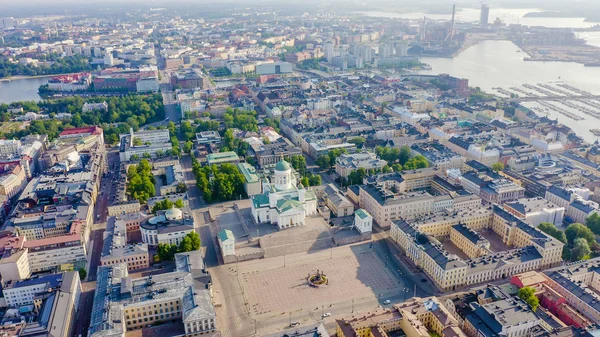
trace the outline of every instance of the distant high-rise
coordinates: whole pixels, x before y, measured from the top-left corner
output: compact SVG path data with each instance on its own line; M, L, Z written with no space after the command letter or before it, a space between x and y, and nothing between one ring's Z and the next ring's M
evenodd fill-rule
M392 56L393 52L393 45L387 44L380 44L378 49L378 54L380 58L386 58Z
M329 42L324 45L324 55L327 60L327 61L331 63L332 60L335 55L335 51L333 43Z
M14 29L15 27L15 21L13 17L7 17L1 19L2 23L2 28L9 29Z
M488 24L489 20L489 13L490 9L488 5L486 5L482 4L481 11L480 20L480 24L485 26L486 25Z

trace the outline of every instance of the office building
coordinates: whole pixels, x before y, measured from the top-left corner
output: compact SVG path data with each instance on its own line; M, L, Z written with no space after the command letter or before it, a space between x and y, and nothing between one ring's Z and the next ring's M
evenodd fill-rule
M127 221L132 217L110 217L107 221L105 235L100 260L100 266L107 266L126 263L129 271L139 269L148 268L150 265L148 247L148 243L136 243L134 244L128 243L127 233L133 229L132 223L137 221ZM137 222L137 229L141 222L141 218Z
M158 212L156 216L148 218L141 222L140 227L143 242L151 246L156 246L160 244L179 245L185 236L194 230L194 222L189 209L185 208L184 210L176 208L171 208L171 209Z
M528 304L516 297L514 298L504 299L481 305L478 303L470 303L473 308L472 312L465 317L465 322L463 328L466 334L471 337L480 336L486 337L501 336L530 337L534 329L541 327L541 320L539 316L531 310Z
M175 254L176 270L173 272L138 278L129 277L126 264L99 267L89 330L88 335L92 337L111 336L125 336L127 331L143 328L158 322L169 321L177 321L183 324L184 331L187 336L216 331L216 315L212 302L210 286L210 278L205 270L199 251Z
M488 25L489 21L489 13L490 9L488 5L486 5L482 4L481 8L480 19L480 23L483 27L484 26Z
M540 197L534 198L523 198L513 202L506 202L503 206L506 211L522 219L530 225L536 227L543 222L551 223L557 226L561 226L565 215L565 207L560 207Z
M389 236L396 242L414 263L428 274L440 290L447 291L462 286L486 282L523 272L552 266L561 262L562 249L564 244L533 227L494 204L491 208L462 209L441 212L430 216L421 216L412 220L397 220L393 222ZM493 252L485 239L475 232L467 230L464 226L476 231L486 230L495 232L510 249L501 251ZM449 235L453 244L470 258L466 261L454 254L450 254L438 240Z
M379 159L374 153L370 152L359 152L361 153L349 154L343 154L336 159L336 166L335 164L336 173L340 176L346 178L351 172L361 168L365 169L368 172L372 170L380 170L387 165L387 161Z
M169 130L155 130L134 132L131 128L129 134L120 134L120 161L131 161L132 156L136 156L141 159L146 153L154 157L157 152L166 153L172 151L172 144L170 138Z
M392 335L404 335L410 337L425 337L434 335L442 337L467 337L460 328L458 320L453 315L436 297L423 298L415 297L388 309L377 309L364 313L358 313L336 320L336 336L342 337L386 336Z

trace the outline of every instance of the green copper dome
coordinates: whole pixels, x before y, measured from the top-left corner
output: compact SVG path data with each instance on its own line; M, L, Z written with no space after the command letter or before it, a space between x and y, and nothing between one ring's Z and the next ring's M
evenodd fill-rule
M284 160L280 160L275 166L275 170L278 171L286 171L291 169L291 165Z

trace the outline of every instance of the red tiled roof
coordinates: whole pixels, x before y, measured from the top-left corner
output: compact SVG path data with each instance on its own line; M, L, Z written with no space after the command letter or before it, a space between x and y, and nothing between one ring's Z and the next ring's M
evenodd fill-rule
M95 126L91 126L89 127L85 127L66 129L60 133L60 136L74 135L79 134L88 134L97 135L102 134L103 130L99 127Z

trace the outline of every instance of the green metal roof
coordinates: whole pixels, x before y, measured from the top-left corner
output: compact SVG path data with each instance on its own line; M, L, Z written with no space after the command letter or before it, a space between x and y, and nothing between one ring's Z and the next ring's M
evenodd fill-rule
M235 161L238 161L239 159L238 155L234 152L232 151L228 151L226 152L222 152L210 154L207 157L207 161L209 165Z
M255 209L263 207L268 205L269 203L269 198L267 194L258 194L251 197Z
M259 181L259 177L257 173L255 168L247 163L239 163L237 166L239 171L243 174L246 181L246 183L254 183Z
M279 212L279 213L283 213L291 209L296 208L303 208L303 204L297 200L293 199L289 199L285 200L286 199L282 200L277 201L277 208Z
M278 171L286 171L291 169L291 165L284 160L280 160L275 166L275 170Z
M362 219L364 219L371 216L368 212L362 209L358 209L355 213L357 215Z
M225 229L223 230L221 230L218 235L219 236L219 240L222 242L227 240L230 239L235 241L235 238L231 230Z

